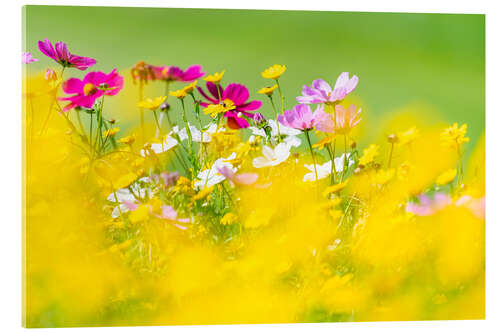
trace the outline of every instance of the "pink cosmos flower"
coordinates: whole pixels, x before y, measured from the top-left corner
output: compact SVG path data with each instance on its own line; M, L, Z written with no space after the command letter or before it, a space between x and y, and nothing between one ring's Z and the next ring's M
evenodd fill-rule
M79 56L70 53L65 42L59 42L55 43L55 48L47 37L44 41L39 41L38 46L41 52L47 56L51 58L65 67L74 67L80 70L85 70L90 67L96 64L96 60L91 58Z
M255 100L248 102L249 96L249 90L243 85L235 83L230 83L224 90L223 86L219 85L221 99L219 99L219 93L215 84L211 82L207 82L206 85L207 89L210 94L205 93L203 89L197 86L199 93L210 103L204 102L199 103L204 107L206 107L210 104L218 104L227 99L231 100L235 106L234 110L227 111L223 116L227 118L228 126L233 129L246 128L250 126L249 123L243 116L253 119L255 115L247 111L254 111L260 108L263 102Z
M354 74L350 80L348 71L341 73L336 82L334 89L324 80L320 79L313 81L310 87L303 85L302 96L297 97L297 102L307 104L328 103L332 103L343 100L347 95L355 89L358 83L358 77Z
M81 80L77 78L71 78L63 83L62 87L64 92L67 94L75 94L68 97L58 98L62 101L69 101L70 103L63 108L63 112L76 107L92 108L95 101L103 95L107 95L112 96L117 94L123 87L123 77L117 73L117 69L114 69L108 74L101 72L90 72Z
M420 216L428 216L433 214L451 204L451 198L447 194L441 193L436 193L432 198L428 196L423 194L418 196L419 203L408 203L406 206L406 211L414 214Z
M154 79L158 80L173 81L190 82L195 80L205 75L205 72L202 71L202 67L199 65L193 65L188 67L185 71L178 67L172 66L151 66L152 71L154 76Z
M316 129L323 132L340 134L341 135L349 133L360 121L361 119L359 115L361 111L361 108L357 110L356 106L352 103L347 110L341 105L335 105L335 113L327 113L322 110L315 115L316 119Z
M283 125L288 127L297 129L302 131L306 131L312 129L316 124L316 115L323 113L323 105L318 105L314 113L314 115L309 105L305 104L300 104L295 106L292 110L286 110L283 115L278 115L277 120Z
M217 169L220 174L222 175L228 180L238 185L249 185L253 184L257 181L258 177L259 176L255 173L245 173L235 174L235 172L230 168L226 166L222 166L222 167Z
M485 217L485 197L478 198L474 198L468 195L464 195L458 199L455 204L458 206L463 206L469 209L477 218L484 219Z
M183 230L188 228L182 224L190 223L190 219L186 218L178 218L178 214L176 210L172 206L166 205L162 205L162 210L161 214L153 214L153 210L151 206L149 207L150 213L158 218L166 220L173 224L175 226ZM140 206L136 203L128 201L123 201L123 204L127 207L129 211L136 211Z
M22 64L29 64L29 63L38 61L38 59L33 58L30 52L22 52Z

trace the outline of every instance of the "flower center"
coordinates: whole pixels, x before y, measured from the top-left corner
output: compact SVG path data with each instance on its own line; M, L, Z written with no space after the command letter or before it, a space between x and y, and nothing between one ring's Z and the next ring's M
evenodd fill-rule
M83 91L86 96L93 94L97 91L97 87L91 83L84 84Z

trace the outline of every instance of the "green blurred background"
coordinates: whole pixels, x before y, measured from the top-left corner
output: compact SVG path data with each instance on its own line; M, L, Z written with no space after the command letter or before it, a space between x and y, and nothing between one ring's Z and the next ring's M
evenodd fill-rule
M287 65L288 70L281 80L288 108L292 107L304 84L310 84L315 78L323 78L333 85L340 72L346 71L359 76L360 82L353 97L363 108L365 141L381 134L377 124L380 119L386 119L407 108L419 110L443 121L469 123L469 134L473 144L484 131L485 111L485 15L336 12L237 10L99 7L25 6L25 49L41 60L29 65L29 72L40 71L55 64L38 50L37 41L48 37L52 42L65 41L72 53L95 58L99 62L91 70L109 71L116 66L128 78L130 66L141 60L157 65L176 65L182 68L192 64L201 64L208 73L226 69L225 83L238 82L248 86L252 99L261 99L264 103L263 113L268 116L272 113L265 97L256 93L258 89L271 83L261 77L260 72L274 63ZM128 80L120 97L110 98L107 111L119 119L124 108L134 108L134 103L123 103L123 97L136 102L137 90ZM158 82L147 87L147 95L153 97L163 93L164 86ZM64 74L82 77L86 73L72 69ZM129 120L122 124L122 128L133 123Z

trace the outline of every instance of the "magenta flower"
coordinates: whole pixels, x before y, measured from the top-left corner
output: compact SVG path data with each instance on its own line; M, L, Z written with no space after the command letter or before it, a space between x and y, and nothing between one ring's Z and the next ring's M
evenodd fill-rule
M22 52L22 64L29 64L29 63L38 61L38 59L33 58L30 52Z
M299 103L309 104L328 103L332 103L343 100L347 95L355 89L358 83L358 77L354 74L350 80L348 71L340 74L333 90L327 82L321 79L314 80L310 87L304 85L302 92L303 95L296 98Z
M58 98L62 101L69 101L70 103L63 108L63 112L76 107L92 108L97 99L104 95L114 96L123 88L123 77L117 73L117 69L114 69L108 74L101 72L90 72L81 80L77 78L71 78L63 83L62 87L64 92L67 94L75 94L68 97Z
M300 104L295 106L292 110L286 110L283 115L278 115L277 119L281 124L285 126L303 131L311 130L316 124L316 115L320 114L323 110L323 106L319 104L314 113L314 115L309 105L305 104Z
M79 56L70 53L65 42L59 42L55 43L55 48L47 37L44 41L39 41L38 44L40 51L47 56L51 58L60 64L65 67L74 67L80 70L85 70L90 67L96 64L96 60L91 58Z
M204 102L199 103L204 107L206 107L210 104L218 104L227 100L231 100L235 106L234 110L227 111L224 115L227 119L228 126L233 129L246 128L250 126L249 122L243 116L253 119L255 115L247 111L254 111L260 108L263 102L255 100L248 102L249 96L249 90L243 85L235 83L230 83L224 90L223 86L219 85L220 93L220 99L219 97L219 93L215 84L211 82L207 82L206 85L207 89L210 94L205 93L203 89L197 86L199 93L210 103Z
M239 185L249 185L253 184L257 181L258 177L259 176L255 173L245 173L235 174L235 172L230 168L225 165L220 168L217 168L218 172L228 180L233 183Z
M199 65L192 65L184 71L181 68L173 66L151 66L152 71L154 76L154 79L159 80L171 81L190 82L195 80L205 75L205 72L202 71L202 67Z

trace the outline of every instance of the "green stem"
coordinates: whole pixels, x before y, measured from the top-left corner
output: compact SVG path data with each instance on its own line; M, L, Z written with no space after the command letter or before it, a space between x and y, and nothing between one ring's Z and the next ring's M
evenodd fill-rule
M158 131L157 135L156 136L157 138L160 134L161 136L161 125L160 125L156 111L157 110L153 110L153 113L155 121Z
M282 93L281 87L279 83L279 81L280 80L276 79L277 87L278 85L278 90L280 95L281 101L281 110L283 114L284 112L284 97Z
M391 166L391 164L393 153L394 147L394 143L392 141L391 146L391 147L388 163L388 168L392 167Z
M316 178L316 182L318 180L318 176L317 171L316 162L312 146L308 130L304 131L309 147L310 151L313 161L314 169Z
M277 127L278 137L278 143L281 142L281 136L279 123L278 118L278 112L275 106L274 102L272 98L272 95L269 95L269 98L272 106L275 113Z
M343 163L343 167L341 179L341 183L343 181L346 169L347 159L347 137L344 133L344 150Z

